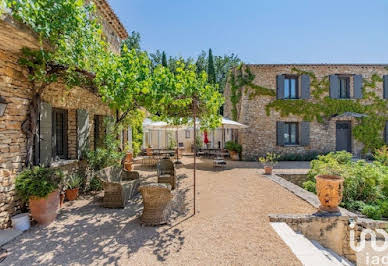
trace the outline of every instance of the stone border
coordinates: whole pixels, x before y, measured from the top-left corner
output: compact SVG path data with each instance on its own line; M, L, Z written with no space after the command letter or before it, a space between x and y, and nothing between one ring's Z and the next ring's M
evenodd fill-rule
M297 196L310 204L314 207L318 209L320 205L320 203L317 197L314 193L307 191L304 189L288 181L281 177L274 174L272 175L261 175L269 179L283 187ZM354 217L358 217L360 216L343 208L340 208L341 214L344 216ZM374 220L366 219L367 220L373 221Z

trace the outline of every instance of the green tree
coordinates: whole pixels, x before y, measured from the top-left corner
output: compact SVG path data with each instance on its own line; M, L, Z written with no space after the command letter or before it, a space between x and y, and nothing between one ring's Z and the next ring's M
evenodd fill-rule
M127 48L127 49L132 50L132 49L139 50L141 49L140 42L141 44L141 36L139 32L133 31L131 33L126 40L124 40L122 44L122 49L125 45Z
M167 67L168 67L167 59L166 54L163 50L162 55L162 66Z
M208 77L208 82L212 84L215 84L216 82L216 72L214 64L214 60L213 56L212 51L213 50L209 49L208 60L208 67L207 71Z

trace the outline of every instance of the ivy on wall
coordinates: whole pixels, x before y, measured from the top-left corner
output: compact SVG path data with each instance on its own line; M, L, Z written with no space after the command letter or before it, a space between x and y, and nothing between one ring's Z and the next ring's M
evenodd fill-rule
M293 68L292 72L298 75L308 75L310 78L310 84L311 100L302 99L290 100L275 99L265 106L267 116L269 116L272 110L278 111L283 118L290 115L295 115L300 117L307 121L316 121L320 123L326 123L334 116L347 112L352 112L366 115L362 118L357 118L359 123L352 129L353 137L365 145L363 152L373 151L384 144L383 132L386 120L388 120L388 110L387 101L376 95L375 90L378 83L382 82L382 78L374 73L370 79L363 79L363 98L347 100L345 99L334 99L329 96L329 88L330 86L328 77L318 79L314 73ZM231 74L230 81L231 94L230 98L232 105L232 116L235 121L238 117L237 106L241 99L243 92L248 95L249 100L259 96L276 96L276 90L266 88L253 84L255 76L249 69L249 67L240 66L235 72Z

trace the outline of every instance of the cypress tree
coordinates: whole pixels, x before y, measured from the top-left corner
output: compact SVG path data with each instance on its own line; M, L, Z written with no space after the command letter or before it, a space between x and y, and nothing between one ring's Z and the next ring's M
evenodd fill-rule
M208 72L207 70L208 78L208 82L212 84L214 84L216 81L216 76L214 64L214 59L212 54L212 50L210 49L209 48L208 63Z
M162 57L162 64L165 68L166 67L168 66L166 54L163 50Z

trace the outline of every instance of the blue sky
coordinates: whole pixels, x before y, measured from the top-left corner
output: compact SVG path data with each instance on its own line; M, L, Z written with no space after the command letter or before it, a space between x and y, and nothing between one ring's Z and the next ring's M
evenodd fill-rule
M232 52L238 55L245 63L388 63L388 0L319 0L207 0L108 0L129 32L134 30L140 32L142 37L142 48L151 52L157 49L165 50L167 54L186 57L198 55L201 50L213 49L213 53L219 55Z

